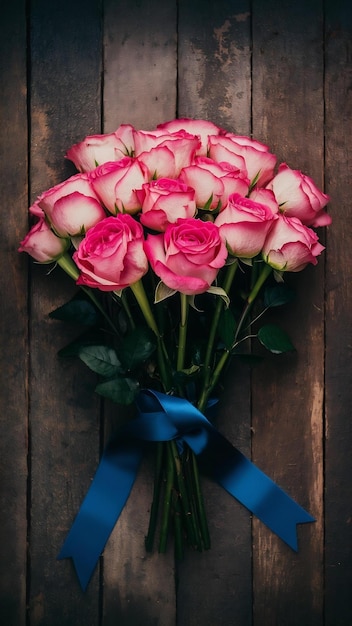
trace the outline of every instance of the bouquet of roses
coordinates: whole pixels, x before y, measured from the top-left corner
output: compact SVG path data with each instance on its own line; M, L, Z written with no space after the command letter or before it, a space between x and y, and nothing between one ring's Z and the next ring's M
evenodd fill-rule
M282 279L285 272L300 272L308 263L315 265L323 248L313 227L328 225L332 221L324 209L330 198L319 190L311 178L278 162L267 146L248 137L235 135L205 120L175 119L151 131L137 130L129 124L121 125L114 133L90 136L70 148L66 155L80 172L41 194L29 210L37 220L19 247L41 263L56 263L82 288L75 298L50 315L60 319L75 321L84 326L86 332L60 354L76 355L101 378L95 392L120 404L135 403L138 415L124 426L99 468L95 482L95 508L110 507L99 500L106 487L113 457L118 487L124 482L121 498L113 491L109 498L120 500L109 526L115 522L131 488L145 441L155 441L155 483L145 548L151 551L157 526L160 532L159 551L164 552L172 528L177 558L181 558L185 543L199 550L209 548L210 542L199 478L199 466L256 513L249 482L242 495L235 473L254 471L252 465L220 435L209 420L223 374L231 359L249 355L249 339L256 340L271 352L280 353L294 349L284 330L270 324L261 325L262 314L270 307L287 303L293 295ZM109 534L104 531L88 572L80 576L84 586ZM272 512L260 518L275 530ZM295 522L313 520L302 509ZM260 484L263 475L255 474L252 482ZM78 532L71 537L71 543L81 541ZM80 514L89 520L83 503ZM67 551L60 556L73 556Z

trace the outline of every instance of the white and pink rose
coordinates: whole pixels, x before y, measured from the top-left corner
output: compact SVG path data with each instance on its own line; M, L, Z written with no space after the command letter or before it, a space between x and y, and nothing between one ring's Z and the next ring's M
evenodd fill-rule
M279 167L278 172L274 178L268 183L267 188L273 191L273 192L282 212L288 217L298 217L303 224L317 227L329 225L332 221L330 216L323 210L329 201L329 196L320 191L312 179L298 170L293 170L283 163Z
M143 228L130 214L119 214L115 217L111 216L106 218L88 231L87 235L81 242L77 250L72 256L81 273L78 279L77 284L95 288L105 291L117 291L129 286L142 278L148 270L148 261L143 247L144 239Z
M211 222L205 222L191 217L190 219L180 219L174 224L169 225L164 234L154 235L149 235L145 243L145 251L152 268L157 276L171 289L176 290L187 295L192 295L202 293L208 290L217 276L220 268L224 266L227 256L227 250L216 225Z
M166 230L168 224L174 223L180 218L193 218L196 212L195 190L178 180L162 178L143 185L143 188L139 195L142 206L142 212L140 218L141 223L148 228L161 232Z
M306 226L296 217L286 217L285 215L279 214L264 243L262 254L264 261L273 268L280 271L285 271L298 272L305 268L307 264L317 265L317 258L325 248L319 243L317 233Z
M258 255L262 250L266 237L274 222L277 218L277 214L271 208L264 204L255 201L250 198L245 198L237 194L232 194L229 198L227 206L216 218L215 223L219 228L221 236L225 239L227 247L232 255L241 258L252 258Z

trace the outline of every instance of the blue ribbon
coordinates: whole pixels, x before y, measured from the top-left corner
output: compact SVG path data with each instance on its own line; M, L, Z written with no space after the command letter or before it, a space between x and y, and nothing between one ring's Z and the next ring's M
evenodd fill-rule
M128 498L134 482L148 441L168 441L174 439L187 443L197 456L200 469L218 483L245 506L294 550L298 551L296 527L298 523L314 522L314 518L298 505L280 488L215 429L205 416L186 400L149 390L140 392L137 403L138 416L127 424L119 434L106 447L95 476L58 557L60 559L72 557L81 586L85 590L99 558Z

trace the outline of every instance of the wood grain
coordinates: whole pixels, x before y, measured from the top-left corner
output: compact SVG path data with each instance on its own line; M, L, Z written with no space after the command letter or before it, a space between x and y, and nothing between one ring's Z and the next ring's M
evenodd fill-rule
M295 288L297 296L293 304L273 314L273 320L291 335L298 353L269 358L253 372L253 460L299 503L317 518L316 522L298 528L299 550L297 555L258 521L254 520L253 549L254 623L266 626L283 623L287 626L300 624L321 625L323 617L323 410L324 384L324 257L317 267L306 268L302 274L287 275L286 282ZM253 6L253 136L268 144L280 161L286 161L289 166L307 173L322 187L324 158L323 58L322 52L323 16L320 2L284 2L276 12L274 2L263 3L254 1Z
M181 1L179 7L179 36L178 40L179 60L179 116L208 119L231 131L244 134L250 133L251 116L250 45L250 23L249 2L232 3L225 1L215 3L198 1L190 3ZM201 554L189 553L178 569L178 625L189 626L201 624L223 626L233 623L234 619L244 625L251 624L252 602L251 561L251 520L249 512L217 485L204 480L204 490L212 544L211 550ZM234 365L228 374L217 416L216 425L225 436L246 454L250 454L250 403L249 372L240 368L238 371Z
M176 55L176 7L175 2L152 0L146 2L126 1L116 3L110 0L105 2L104 15L104 132L114 131L122 123L129 123L140 129L152 129L159 123L176 117L177 60ZM147 532L152 495L153 480L151 459L147 459L142 465L131 495L111 536L104 554L104 581L103 626L114 625L117 619L120 625L142 624L146 626L157 624L175 624L176 609L173 553L172 549L165 555L159 555L156 550L151 554L145 553L144 538ZM109 406L106 411L106 428L107 434L116 420L116 412L121 412L121 408Z
M10 626L24 626L26 617L27 500L28 406L28 327L27 304L27 259L17 253L19 242L27 232L27 122L26 99L26 23L24 2L16 1L2 9L0 25L0 165L1 176L0 201L2 212L0 235L1 276L0 298L1 339L0 362L1 381L0 410L0 542L1 546L0 587L0 612L1 622Z
M15 0L2 6L0 25L0 192L2 217L0 233L1 276L0 517L0 621L7 626L140 626L233 626L350 626L352 613L351 492L351 260L351 158L352 10L347 0L282 0L280 6L273 0L220 0L215 3L208 0L79 0L75 1ZM227 373L216 424L222 432L316 518L316 523L298 526L299 552L295 554L256 519L252 522L250 514L219 487L203 480L213 545L209 553L188 553L181 564L174 564L172 550L165 556L143 552L151 495L151 458L146 458L130 498L114 530L85 595L81 592L71 562L55 560L94 474L105 439L126 414L118 408L102 404L93 392L95 379L79 361L59 361L55 353L80 332L49 319L47 314L77 290L61 271L34 264L16 251L28 228L27 204L43 191L76 171L63 157L69 146L89 134L114 131L121 122L147 129L176 116L206 118L236 133L250 135L268 144L281 161L308 174L331 195L332 226L319 234L327 246L317 265L285 278L298 294L293 304L272 313L272 318L290 334L298 352L268 359L251 373L234 364Z
M350 259L352 224L352 217L350 197L350 175L352 168L352 88L352 11L350 3L340 2L328 3L325 22L326 28L325 52L326 56L325 80L326 134L326 188L331 197L331 212L333 216L333 223L328 232L327 239L326 356L325 509L325 547L326 595L325 622L327 626L346 626L351 622L352 610L351 586L352 566L352 491L351 483L352 467L352 425L350 411L352 400L351 356L352 336L352 265Z
M31 280L30 337L30 387L31 477L30 565L30 600L29 617L31 625L67 625L81 622L88 626L97 624L99 617L99 573L97 569L86 595L81 592L70 560L56 561L56 557L89 485L98 461L99 447L99 403L93 393L94 381L82 364L71 360L59 361L56 352L80 333L80 329L68 327L48 318L49 312L65 302L78 290L59 268L48 275L48 267L32 265ZM64 154L72 143L100 129L101 39L99 5L94 1L49 3L39 0L32 3L30 17L31 72L30 99L31 128L30 151L31 198L75 173L71 163L64 160Z

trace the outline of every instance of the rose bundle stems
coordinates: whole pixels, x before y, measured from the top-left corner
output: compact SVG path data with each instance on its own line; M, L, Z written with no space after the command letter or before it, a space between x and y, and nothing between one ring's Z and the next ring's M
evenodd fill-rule
M208 547L209 537L203 500L200 493L200 487L197 463L195 458L189 459L195 455L190 451L187 459L188 449L180 454L175 441L164 442L164 453L166 460L165 482L159 544L159 552L165 552L168 538L170 521L173 516L174 528L178 534L175 546L179 559L181 555L180 547L181 543L181 522L179 518L181 513L188 542L195 549L202 550L202 546ZM172 382L168 356L141 279L130 286L148 325L157 337L159 369L165 392L172 392ZM161 476L163 455L160 451L156 464L154 489L149 526L146 543L147 547L152 546L156 527L161 489ZM187 332L188 310L189 306L187 295L180 293L181 311L179 329L179 341L177 357L177 370L182 370L184 364ZM187 472L185 466L191 462ZM195 487L196 493L192 494Z

